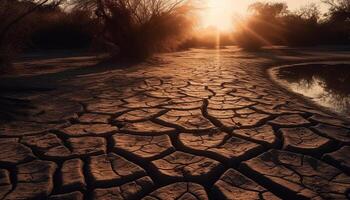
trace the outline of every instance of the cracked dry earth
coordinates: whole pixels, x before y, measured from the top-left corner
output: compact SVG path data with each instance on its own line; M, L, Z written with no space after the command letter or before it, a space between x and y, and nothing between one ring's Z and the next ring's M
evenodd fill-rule
M348 199L350 186L350 124L329 114L276 86L268 77L264 70L275 63L272 59L233 54L227 51L195 50L166 55L157 64L148 63L129 69L119 69L79 76L59 82L60 87L54 91L8 94L10 98L25 99L31 103L20 108L27 114L14 114L15 120L0 124L0 199L68 199L127 200L132 199L155 200L258 199L262 200L285 199Z

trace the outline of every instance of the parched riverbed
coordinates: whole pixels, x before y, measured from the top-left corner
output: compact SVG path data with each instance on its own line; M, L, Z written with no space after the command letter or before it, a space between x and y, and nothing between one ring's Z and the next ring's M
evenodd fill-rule
M350 122L284 89L271 80L267 72L269 68L288 64L337 60L350 60L347 52L319 50L271 49L258 53L243 52L235 48L218 50L195 50L159 55L156 59L127 68L116 68L112 66L98 69L66 71L32 77L2 78L1 82L10 85L16 83L22 90L3 92L2 120L0 126L0 199L142 199L146 200L195 199L201 200L212 199L346 199L350 197ZM34 82L36 87L30 87Z

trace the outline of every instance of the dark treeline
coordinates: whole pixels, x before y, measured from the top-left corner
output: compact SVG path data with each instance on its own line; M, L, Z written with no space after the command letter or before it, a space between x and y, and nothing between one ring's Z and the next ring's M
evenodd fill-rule
M62 6L63 0L26 0L22 1L16 0L0 0L0 66L9 64L12 58L21 52L26 51L56 49L66 49L85 48L90 46L94 36L96 28L98 24L92 13L88 11L75 9L68 12Z
M0 21L0 65L8 65L12 56L20 52L27 51L53 49L65 49L90 48L96 51L107 51L116 57L135 61L144 59L151 55L155 52L176 50L178 46L188 34L190 36L190 31L193 26L193 20L192 9L190 1L184 0L0 0L0 19L5 19Z
M350 0L323 0L331 9L323 17L316 5L311 5L294 12L289 11L285 3L255 3L249 7L251 15L238 21L238 27L234 33L222 35L219 41L215 35L207 31L193 31L196 24L195 15L196 1L184 0L0 0L0 65L9 65L11 58L20 52L27 51L53 49L91 49L95 51L111 52L114 57L123 58L131 60L141 60L148 57L156 52L169 51L199 46L212 47L219 45L228 45L234 43L246 49L258 49L265 45L283 45L294 46L317 45L348 45L350 41Z
M252 14L246 19L242 20L239 24L239 29L235 34L235 40L237 44L244 48L253 50L265 45L309 46L312 45L346 45L350 44L350 0L325 0L322 1L330 6L330 11L323 16L316 5L314 4L304 7L297 11L291 12L285 3L262 3L260 2L252 4L249 8Z

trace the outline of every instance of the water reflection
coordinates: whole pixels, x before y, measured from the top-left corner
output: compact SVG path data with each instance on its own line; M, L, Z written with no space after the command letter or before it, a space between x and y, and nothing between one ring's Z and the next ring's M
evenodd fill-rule
M291 67L282 68L278 71L277 76L280 79L293 91L301 94L310 98L317 103L343 115L350 116L350 65L344 64L330 65L332 64L310 64L306 65Z

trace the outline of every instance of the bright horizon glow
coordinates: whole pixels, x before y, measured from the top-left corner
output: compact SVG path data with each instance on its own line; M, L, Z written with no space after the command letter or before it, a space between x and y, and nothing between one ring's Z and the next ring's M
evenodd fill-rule
M234 16L243 16L247 15L248 11L248 7L253 3L259 1L257 0L206 0L204 7L205 7L201 13L201 26L205 28L212 27L217 29L222 32L229 31L234 29ZM288 4L289 10L295 10L307 5L313 3L317 4L320 8L323 13L327 10L327 6L321 3L321 0L270 0L261 2L284 2Z

